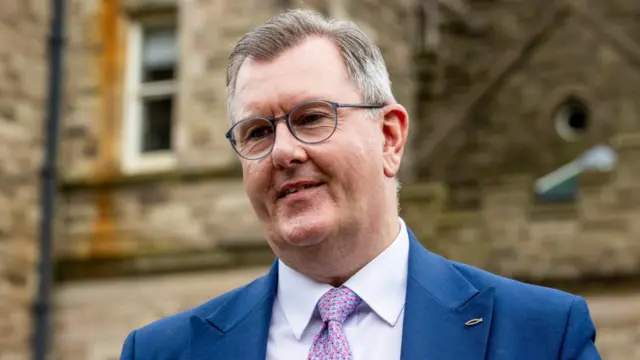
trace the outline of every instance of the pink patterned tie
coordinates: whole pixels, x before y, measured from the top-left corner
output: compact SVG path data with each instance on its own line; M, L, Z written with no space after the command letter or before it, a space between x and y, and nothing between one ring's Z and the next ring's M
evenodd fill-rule
M315 336L314 341L308 356L308 360L351 360L352 356L348 342L343 331L343 324L347 317L351 314L361 301L361 300L353 291L343 286L339 288L333 288L323 295L319 301L317 307L323 322L323 326L319 333Z

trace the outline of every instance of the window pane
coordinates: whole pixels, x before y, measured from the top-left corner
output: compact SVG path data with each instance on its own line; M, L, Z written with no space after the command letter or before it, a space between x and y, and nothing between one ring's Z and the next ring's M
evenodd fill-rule
M142 152L149 152L161 150L171 150L173 98L163 98L159 99L146 99L143 104Z
M171 27L152 27L144 29L143 41L142 62L143 82L153 81L168 80L173 79L177 60L178 49L175 28Z

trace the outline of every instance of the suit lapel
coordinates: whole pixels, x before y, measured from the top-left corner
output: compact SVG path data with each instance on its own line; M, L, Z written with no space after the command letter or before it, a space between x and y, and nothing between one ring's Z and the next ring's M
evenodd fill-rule
M216 360L220 359L249 360L264 360L266 356L266 350L272 309L277 287L277 262L276 261L268 275L234 292L219 309L206 318L192 316L190 320L190 329L191 329L188 360Z
M450 262L425 250L409 231L410 239L409 269L403 331L402 359L407 360L433 359L468 360L480 360L485 359L486 348L491 324L494 288L489 288L479 291L458 272Z

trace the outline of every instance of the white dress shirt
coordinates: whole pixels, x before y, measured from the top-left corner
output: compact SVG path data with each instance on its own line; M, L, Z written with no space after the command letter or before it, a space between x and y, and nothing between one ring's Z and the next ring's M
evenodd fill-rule
M406 226L403 220L399 219L401 228L394 242L378 256L347 281L344 285L351 288L363 301L347 319L344 324L345 334L353 355L353 360L391 360L400 359L404 308L406 292L409 242ZM315 336L322 327L322 321L316 308L317 303L323 294L333 286L317 282L295 271L280 261L279 266L277 295L274 301L267 348L266 360L303 360L307 358Z

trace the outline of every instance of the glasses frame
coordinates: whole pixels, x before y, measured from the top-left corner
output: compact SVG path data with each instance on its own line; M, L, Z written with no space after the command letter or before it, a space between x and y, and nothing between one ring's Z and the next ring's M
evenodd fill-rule
M238 155L248 160L259 160L269 155L273 150L275 144L276 128L278 122L284 120L289 131L295 139L304 144L316 144L321 143L329 139L334 134L337 127L338 119L338 115L337 108L379 109L387 105L384 104L345 103L340 103L319 99L303 101L302 102L293 107L289 112L279 117L271 117L254 116L243 119L235 123L227 132L225 136L229 141L231 146ZM333 108L334 122L334 126L330 134L322 140L310 142L300 139L293 130L290 121L290 114L294 113L299 108L310 103L324 103L329 105ZM258 119L268 121L274 130L273 134L274 140L269 151L258 157L248 157L240 153L234 144L235 140L232 134L234 128L239 124L245 121Z

